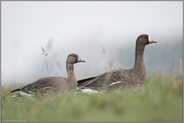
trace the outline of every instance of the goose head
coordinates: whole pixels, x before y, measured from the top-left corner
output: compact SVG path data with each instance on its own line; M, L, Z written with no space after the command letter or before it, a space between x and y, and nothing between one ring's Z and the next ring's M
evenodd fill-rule
M136 44L136 45L141 47L142 45L143 47L149 44L156 43L157 43L155 40L151 39L149 35L145 34L140 35L137 39Z
M83 60L80 58L79 57L77 54L71 53L73 54L69 54L67 58L67 61L65 61L69 64L74 64L80 62L85 62L85 60Z

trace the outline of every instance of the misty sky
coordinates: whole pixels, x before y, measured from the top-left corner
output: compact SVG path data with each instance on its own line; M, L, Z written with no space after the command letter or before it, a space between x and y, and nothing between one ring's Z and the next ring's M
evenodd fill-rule
M3 1L1 4L1 56L2 60L1 64L2 74L2 84L10 82L27 82L32 81L46 74L43 57L41 54L41 45L48 49L48 55L57 56L58 60L63 68L59 74L66 77L65 66L65 61L68 54L74 52L78 54L89 62L76 64L76 71L80 71L80 75L76 73L80 78L97 74L95 73L86 73L89 69L93 69L93 71L98 71L97 73L103 72L106 66L103 63L101 52L102 47L107 49L103 52L110 52L113 54L109 49L114 46L134 44L137 36L143 33L147 33L154 39L168 38L174 35L182 39L182 25L183 19L182 6L182 2L170 2L166 1L162 2L158 1L153 2L117 1L103 1L99 2L95 1L78 1L74 2L72 1L68 2L64 1L52 2L25 2L21 1L15 2L8 1L8 2ZM96 64L99 57L98 65L102 67L102 69L92 66ZM52 63L52 60L48 61ZM38 66L42 66L39 69Z

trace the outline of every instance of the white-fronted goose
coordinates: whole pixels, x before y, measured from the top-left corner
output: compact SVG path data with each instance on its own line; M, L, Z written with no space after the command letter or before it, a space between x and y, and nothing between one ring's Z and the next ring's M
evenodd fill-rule
M41 94L53 92L61 92L69 90L75 90L77 87L77 81L75 77L74 70L74 64L80 62L85 62L85 61L79 58L77 54L71 54L69 55L68 56L66 62L67 78L61 77L49 77L41 78L32 83L25 86L21 88L19 88L15 90L11 91L11 93L16 92L20 92L20 96L21 94L22 93L30 94L35 93L41 93Z
M93 77L78 81L80 89L81 88L86 87L94 89L108 89L113 87L117 88L118 87L123 87L127 86L130 87L135 86L139 84L143 84L145 79L146 74L145 69L143 57L144 51L145 46L152 43L157 43L156 41L152 40L150 40L148 35L146 34L139 35L136 41L135 56L135 61L133 69L123 70L122 69L105 72L104 74L94 77Z

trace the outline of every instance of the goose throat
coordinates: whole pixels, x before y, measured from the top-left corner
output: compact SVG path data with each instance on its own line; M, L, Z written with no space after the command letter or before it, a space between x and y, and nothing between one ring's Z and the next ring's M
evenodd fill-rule
M66 65L67 73L68 77L75 77L74 70L74 65L72 64L68 64Z

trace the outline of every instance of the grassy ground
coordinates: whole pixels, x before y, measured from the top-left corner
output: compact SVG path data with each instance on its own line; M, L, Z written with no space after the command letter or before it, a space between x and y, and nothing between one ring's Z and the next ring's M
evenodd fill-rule
M166 76L152 75L145 81L145 86L140 88L128 89L112 91L91 95L84 94L80 92L73 92L52 96L53 97L45 96L43 97L39 96L33 99L19 98L10 98L9 92L12 87L9 87L3 90L2 97L2 114L3 120L24 121L120 121L124 122L131 121L169 121L182 121L182 79L176 79Z

